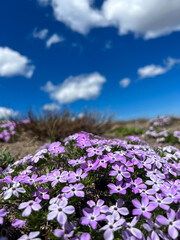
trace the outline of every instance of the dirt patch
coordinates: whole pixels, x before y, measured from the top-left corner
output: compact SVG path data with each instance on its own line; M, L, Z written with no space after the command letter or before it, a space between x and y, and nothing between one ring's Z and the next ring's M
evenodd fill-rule
M21 134L16 141L11 143L7 143L1 142L0 145L0 151L5 150L5 151L10 153L15 159L16 160L18 160L29 154L34 154L38 148L47 142L48 142L48 138L43 141L38 140L38 136L36 137L31 137L33 136L29 133L25 132Z

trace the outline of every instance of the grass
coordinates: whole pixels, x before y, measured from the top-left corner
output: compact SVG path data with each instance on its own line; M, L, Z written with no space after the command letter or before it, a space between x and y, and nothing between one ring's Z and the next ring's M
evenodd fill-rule
M136 127L121 127L123 126L116 128L112 130L113 133L117 133L119 135L117 136L122 136L122 137L126 136L135 135L141 135L145 133L145 129L144 128Z
M29 111L28 115L30 120L30 124L25 124L22 126L25 131L30 131L31 134L38 137L40 140L49 139L51 142L56 141L60 141L72 134L83 131L88 132L99 135L103 135L106 131L110 129L113 117L112 115L108 116L108 114L102 114L96 111L89 111L91 112L84 111L81 117L76 116L71 112L67 109L63 109L62 111L58 112L49 112L41 113L37 116L32 112L34 111Z

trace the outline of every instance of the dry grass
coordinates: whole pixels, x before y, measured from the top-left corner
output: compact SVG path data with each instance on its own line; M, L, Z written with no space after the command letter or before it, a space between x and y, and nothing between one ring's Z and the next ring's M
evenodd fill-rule
M81 117L76 116L67 109L65 109L59 112L52 112L40 113L37 117L30 109L28 116L30 120L30 124L22 124L21 128L25 131L29 131L33 136L37 136L41 140L48 139L51 141L62 141L66 137L72 134L84 131L99 135L103 135L106 131L110 129L112 121L113 116L105 113L104 115L96 111L89 111L91 112L84 111Z

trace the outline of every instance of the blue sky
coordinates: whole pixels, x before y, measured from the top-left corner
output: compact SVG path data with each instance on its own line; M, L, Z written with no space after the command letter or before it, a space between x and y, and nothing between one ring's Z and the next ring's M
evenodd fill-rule
M169 114L180 115L180 50L179 46L180 40L180 18L179 14L180 8L180 0L173 0L169 6L169 0L139 0L95 0L38 0L6 0L0 2L0 87L1 91L0 98L0 113L4 111L4 115L8 111L24 113L31 107L36 110L57 108L69 106L72 111L80 113L85 107L115 113L116 118L127 119L142 117L152 117Z

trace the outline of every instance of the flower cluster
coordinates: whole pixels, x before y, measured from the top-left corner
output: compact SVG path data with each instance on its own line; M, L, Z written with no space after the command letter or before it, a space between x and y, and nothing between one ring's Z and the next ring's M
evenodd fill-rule
M12 136L16 134L16 130L17 124L21 123L25 124L29 123L29 120L27 119L16 123L17 122L12 121L4 120L6 121L1 121L0 124L0 140L2 140L6 142L9 142Z
M49 143L40 148L35 155L29 155L13 163L1 174L0 181L1 186L0 197L3 202L14 206L12 227L22 229L23 235L18 239L53 239L76 240L103 239L107 240L118 239L144 240L161 239L179 239L180 221L180 152L177 148L169 146L152 148L143 141L132 136L124 140L115 139L107 140L89 133L82 132L70 136L65 139L64 144L60 142ZM3 224L4 220L10 213L5 203L0 212L0 224Z
M167 116L160 116L158 117L157 117L153 119L152 119L149 121L152 126L164 126L169 125L171 121L171 117Z

